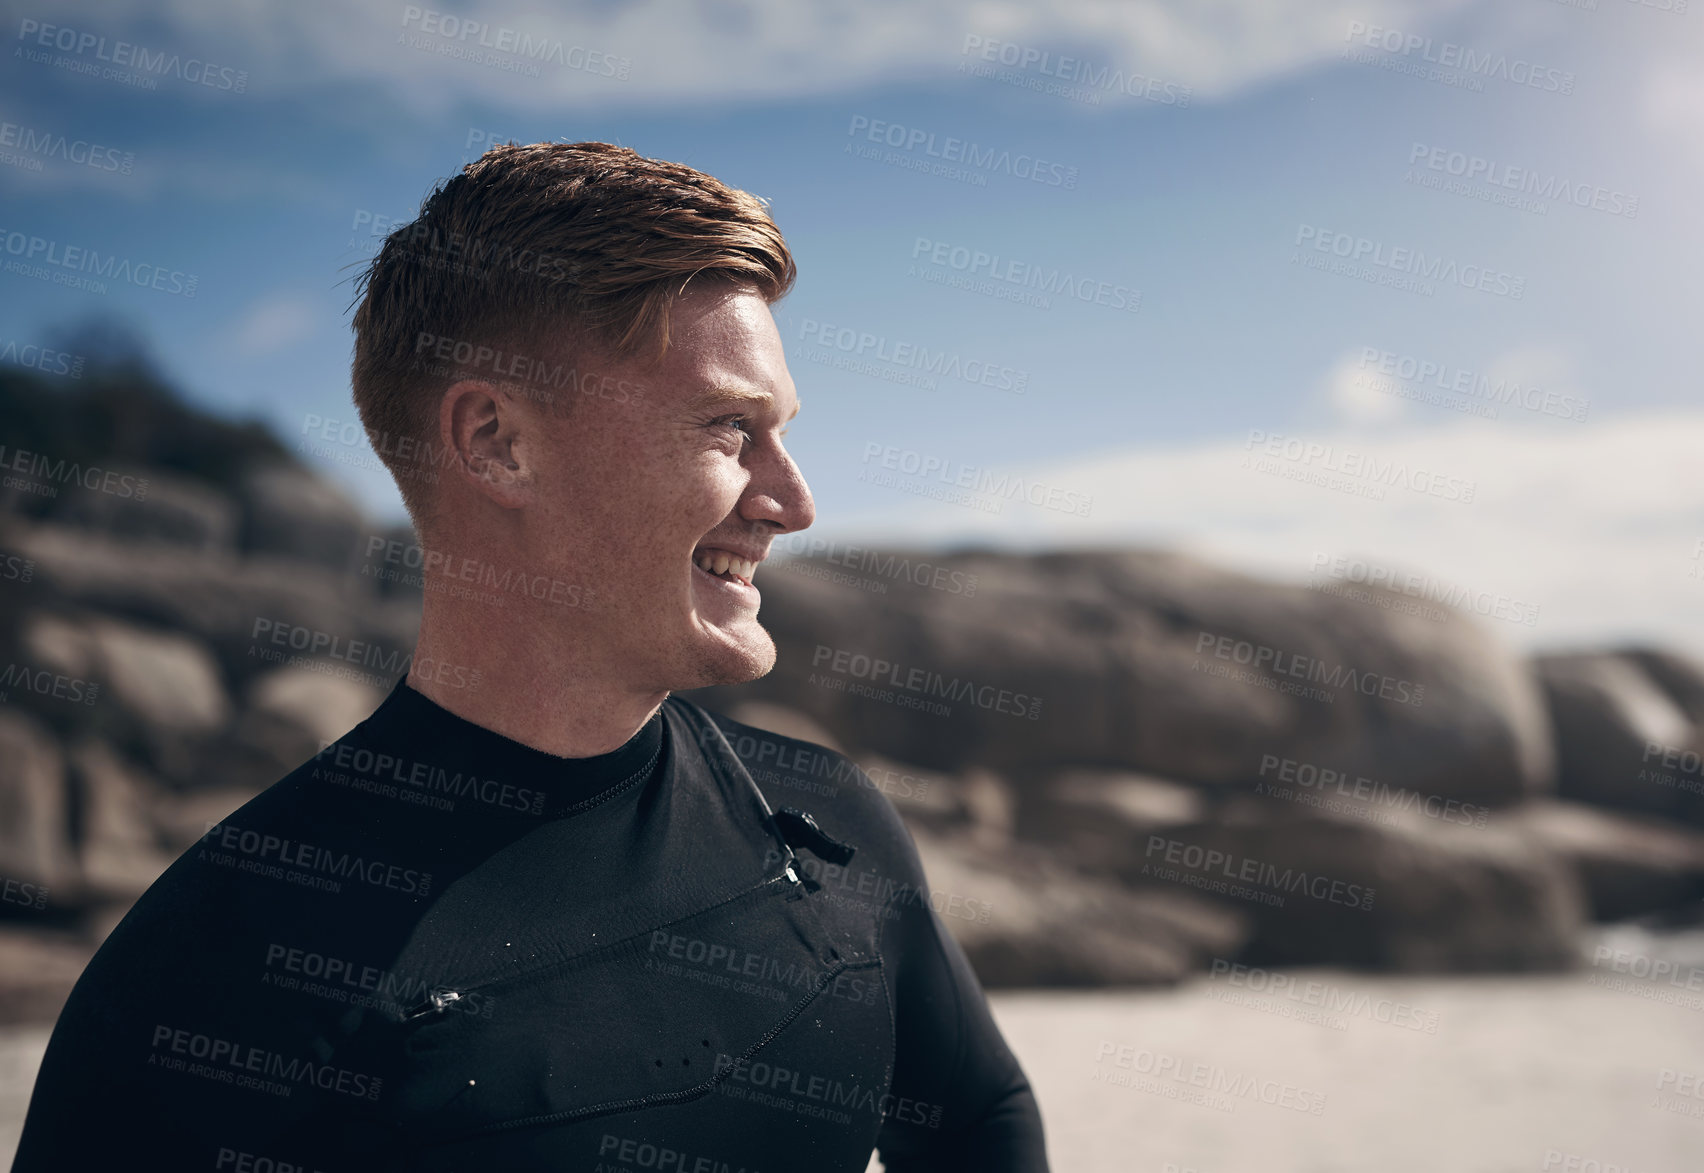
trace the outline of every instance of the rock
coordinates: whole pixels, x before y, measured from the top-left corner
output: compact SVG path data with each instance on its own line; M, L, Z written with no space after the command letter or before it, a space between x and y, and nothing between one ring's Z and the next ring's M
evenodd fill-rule
M1674 750L1677 762L1683 752L1697 750L1695 724L1636 660L1613 652L1539 656L1536 663L1554 719L1559 796L1603 807L1668 816L1696 824L1704 822L1704 781L1697 772L1697 754L1692 755L1693 771L1664 769L1665 751Z
M1704 895L1704 835L1687 827L1646 816L1619 815L1567 802L1541 801L1514 808L1498 817L1533 837L1575 867L1589 899L1594 920L1619 921L1696 904Z
M89 360L77 379L47 378L8 362L0 372L0 434L4 434L10 451L27 450L74 467L85 479L93 479L89 470L135 472L151 478L160 473L193 479L219 489L231 488L260 464L293 462L294 457L271 429L257 419L238 420L210 412L188 401L162 374L145 340L110 321L90 328L80 327L61 336L60 347ZM64 474L57 472L48 479L59 481Z
M34 928L14 923L0 926L0 1025L9 1026L25 1023L50 1024L56 1020L72 989L94 953L99 943L77 933L54 929ZM33 1066L25 1077L33 1081Z
M53 906L75 905L81 878L71 844L70 811L63 755L47 729L35 718L8 705L0 710L0 882L12 882L14 897L0 903L0 915L26 915ZM47 889L43 900L39 891L22 892L19 884Z
M121 760L107 744L85 741L68 754L72 787L78 797L77 848L89 900L133 901L162 873L175 856L162 847L154 826L153 808L158 788L138 770Z
M1587 918L1586 897L1569 863L1515 827L1492 820L1484 827L1432 819L1413 812L1381 811L1374 820L1243 798L1227 804L1215 821L1176 827L1146 837L1124 872L1127 882L1206 892L1252 915L1254 931L1246 959L1257 964L1335 965L1405 972L1512 971L1566 969L1577 960L1577 939Z
M220 785L258 793L344 735L376 710L387 694L371 684L307 667L290 667L271 670L251 683L245 707L226 737L208 751L204 777L217 777Z
M226 720L230 708L214 661L196 641L175 633L149 630L122 621L92 616L76 626L87 640L94 673L107 686L101 701L124 706L138 722L169 737L200 737L220 728ZM42 616L43 625L54 621L51 616Z
M180 634L147 629L109 617L42 612L27 619L22 642L32 664L72 679L89 682L95 689L92 702L82 707L91 725L102 730L166 778L193 784L205 743L222 729L229 715L229 705L216 663L198 643ZM75 707L55 698L54 717Z
M36 596L190 635L211 649L227 679L236 687L299 656L332 659L339 668L364 675L373 686L386 688L406 671L420 619L420 603L377 599L367 581L322 567L266 558L241 559L227 554L131 546L56 527L13 528L9 543L33 562Z
M1126 891L1118 885L1068 870L1044 853L1021 846L994 859L961 840L913 833L928 876L931 902L967 955L985 987L1139 985L1177 982L1212 959L1235 957L1247 937L1247 915L1187 892Z
M910 827L924 826L938 833L963 832L975 820L970 805L961 794L957 777L937 771L931 771L885 758L877 754L863 754L857 762L874 787L886 796Z
M242 515L241 548L249 553L270 555L347 572L351 570L363 551L366 537L378 536L349 497L329 481L304 468L290 465L272 465L255 470L243 483L240 495Z
M387 694L360 681L292 667L268 672L250 686L246 715L266 718L288 726L313 742L313 753L339 738L373 713Z
M155 812L156 826L167 854L175 858L196 844L214 824L224 821L230 814L258 795L265 785L251 786L214 785L203 789L160 795Z
M1080 768L1065 771L1051 778L1046 791L1053 801L1090 808L1140 829L1178 824L1200 818L1205 804L1201 792L1174 782L1148 775L1121 771L1101 771Z
M1638 667L1686 716L1696 726L1704 726L1704 665L1688 657L1653 648L1633 648L1621 653L1623 657Z
M711 708L747 699L789 704L825 725L843 744L935 770L989 767L1027 791L1066 765L1127 769L1219 789L1248 789L1278 760L1309 762L1446 797L1505 804L1550 787L1553 765L1547 717L1528 667L1478 623L1458 614L1441 623L1300 587L1263 583L1180 555L1107 551L1034 555L965 553L928 559L978 584L974 596L915 586L897 568L924 555L881 551L874 574L893 578L891 592L878 596L803 574L776 574L764 581L763 621L778 643L779 664L768 676L736 688L704 690L699 699Z
M139 496L81 490L66 493L47 515L54 524L92 530L129 542L148 543L199 550L233 550L238 528L238 507L229 497L203 482L154 472L145 477L145 489Z
M1056 856L1088 871L1100 874L1117 874L1140 849L1146 833L1203 819L1207 808L1201 792L1174 782L1132 772L1073 769L1054 775L1025 803L1015 823L1020 837L1043 845Z
M960 773L955 781L955 789L966 815L966 827L964 833L973 844L985 851L998 851L1012 840L1016 819L1017 800L1011 785L993 771L973 766Z

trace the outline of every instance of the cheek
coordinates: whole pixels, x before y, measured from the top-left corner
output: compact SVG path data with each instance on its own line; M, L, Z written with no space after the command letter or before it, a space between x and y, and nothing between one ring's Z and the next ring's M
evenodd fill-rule
M737 462L721 452L698 453L692 458L675 463L663 475L677 487L680 500L693 503L695 513L712 515L716 520L730 512L750 477Z
M623 525L639 535L640 544L671 559L678 557L679 550L694 546L733 511L745 482L744 474L726 458L702 453L667 461L626 486L619 494L619 507L625 515Z
M572 495L584 501L597 501L619 512L643 507L641 503L669 496L683 476L687 462L676 453L638 444L618 436L588 437L580 443L563 449L559 465L560 481Z

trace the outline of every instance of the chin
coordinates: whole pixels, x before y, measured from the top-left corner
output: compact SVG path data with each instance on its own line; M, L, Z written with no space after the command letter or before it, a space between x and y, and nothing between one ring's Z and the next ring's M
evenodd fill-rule
M777 660L777 650L769 634L753 620L736 633L716 633L721 637L699 656L691 674L696 678L691 683L678 686L682 689L741 684L763 677L773 669Z

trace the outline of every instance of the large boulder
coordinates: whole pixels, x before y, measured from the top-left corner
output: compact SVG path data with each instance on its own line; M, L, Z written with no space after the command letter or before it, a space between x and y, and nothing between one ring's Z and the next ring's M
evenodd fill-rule
M355 503L331 482L305 468L292 465L267 465L254 470L242 483L239 499L242 511L241 548L252 554L270 555L347 572L353 569L371 529Z
M291 666L270 671L251 682L242 712L223 739L210 749L204 773L209 781L257 792L267 787L341 737L374 712L386 694L369 683L305 666Z
M848 745L939 770L984 765L1027 787L1069 764L1126 769L1211 787L1247 790L1280 760L1311 763L1450 798L1505 804L1548 789L1554 770L1547 718L1529 669L1482 626L1463 614L1443 623L1301 587L1262 582L1179 555L1147 551L1014 555L978 552L926 558L946 575L905 573L925 556L897 551L864 552L858 563L892 588L880 596L803 573L760 575L763 622L778 642L779 664L768 676L736 688L703 690L708 706L755 698L793 705L821 723ZM975 594L946 588L975 580Z
M156 828L154 808L158 800L158 787L141 771L100 741L87 741L74 746L68 754L71 782L77 797L76 845L86 889L85 899L130 902L148 888L177 854L163 846Z
M1704 726L1704 665L1689 657L1660 649L1640 647L1627 649L1620 653L1625 659L1638 666L1644 673L1695 726Z
M1493 818L1485 825L1429 817L1417 811L1376 811L1375 819L1247 797L1228 802L1213 821L1170 828L1147 835L1121 872L1126 882L1207 893L1250 913L1255 927L1246 959L1259 964L1335 965L1406 972L1514 971L1564 969L1577 961L1577 940L1587 920L1587 900L1572 867L1534 838Z
M99 942L82 933L47 929L25 924L0 924L0 1028L23 1024L52 1024L59 1016L75 983L89 963ZM36 1063L33 1057L26 1066L7 1056L0 1058L0 1070L6 1070L18 1092L17 1114L6 1119L16 1137L26 1089L32 1084ZM18 1036L8 1032L7 1049L18 1047Z
M59 526L19 527L7 534L7 544L34 563L31 598L80 607L191 635L212 651L228 681L237 686L299 656L328 658L377 682L393 681L404 671L416 636L421 611L418 599L377 599L369 581L320 566L262 557L242 558L218 552L189 553L185 550L109 541Z
M864 753L857 758L858 765L868 778L871 786L886 796L909 827L923 826L943 834L961 834L969 831L976 837L985 833L975 830L981 812L987 808L986 800L979 804L975 781L965 784L959 775L929 770L885 758L878 754Z
M164 850L173 858L194 847L212 826L223 821L232 813L254 798L265 786L214 784L200 789L166 793L159 796L154 811L155 826Z
M47 707L59 725L62 712L75 712L81 719L69 723L79 729L98 730L168 779L192 782L199 767L204 745L223 729L231 711L217 664L199 643L179 633L147 629L121 620L91 614L38 612L28 618L21 641L31 664L70 680L86 682L91 701L81 706L37 696L36 703Z
M385 693L362 681L296 667L272 670L251 684L244 716L269 721L287 729L314 753L347 733L371 714L385 698Z
M1584 885L1594 920L1619 921L1696 906L1704 896L1704 833L1648 816L1621 815L1568 802L1536 801L1506 812L1507 824L1519 829L1571 864Z
M8 883L10 894L0 905L0 917L40 910L52 905L76 904L81 879L71 839L70 806L63 754L47 729L33 717L8 705L0 708L0 883Z
M1614 809L1663 815L1694 823L1704 823L1704 774L1700 774L1698 725L1638 659L1620 653L1575 653L1537 657L1535 662L1552 713L1558 769L1557 793L1564 798Z
M91 530L131 542L150 543L198 550L233 549L238 531L238 508L230 497L204 482L155 472L145 477L130 493L77 490L56 499L46 516L55 524Z
M1126 771L1110 771L1076 768L1052 776L1036 794L1029 795L1016 822L1017 835L1045 846L1056 857L1070 861L1077 867L1100 874L1119 875L1133 855L1139 853L1144 836L1155 831L1201 821L1207 816L1208 803L1200 790L1162 779Z
M1176 982L1204 968L1211 959L1236 957L1248 936L1248 918L1242 912L1185 892L1137 891L1069 869L1044 852L1021 846L994 856L967 841L913 831L929 882L931 902L967 955L984 986L999 987L1142 985Z

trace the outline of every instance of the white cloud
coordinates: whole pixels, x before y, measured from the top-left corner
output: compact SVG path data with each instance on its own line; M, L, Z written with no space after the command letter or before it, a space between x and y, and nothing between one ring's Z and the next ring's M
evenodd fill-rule
M1694 166L1704 167L1704 76L1699 73L1695 59L1683 65L1663 65L1652 69L1643 84L1643 111L1647 125L1667 142L1675 152L1688 157Z
M277 293L268 296L250 306L230 329L229 343L236 352L245 357L264 357L310 337L324 316L321 307L304 298L292 294Z
M1361 361L1361 356L1357 353L1343 356L1327 376L1324 389L1327 400L1334 413L1346 423L1370 425L1389 423L1404 417L1406 404L1400 396L1389 393L1385 388L1396 385L1395 380L1381 378L1376 369L1371 369Z
M1304 581L1316 554L1356 556L1540 607L1536 625L1494 624L1501 635L1525 646L1595 643L1634 637L1670 642L1704 655L1704 480L1687 473L1704 447L1704 410L1670 410L1583 424L1536 416L1518 421L1465 418L1427 427L1371 430L1354 426L1293 437L1331 451L1308 461L1269 457L1274 468L1295 473L1351 468L1371 456L1378 471L1399 466L1407 482L1422 485L1421 472L1475 483L1471 504L1387 483L1383 501L1342 491L1341 486L1374 486L1379 477L1338 472L1329 488L1246 467L1263 455L1262 445L1240 438L1170 449L1124 449L1061 466L1007 470L1093 497L1092 517L1080 518L1011 500L996 516L870 487L868 512L817 522L825 537L930 545L971 540L1011 548L1149 544L1182 548L1262 575Z
M1198 98L1218 98L1332 58L1341 50L1351 20L1403 29L1423 29L1476 0L1060 0L1020 6L993 0L722 0L646 0L537 6L518 0L479 0L454 7L455 37L424 31L425 12L447 13L446 2L350 4L330 0L237 4L214 0L72 0L54 7L54 22L132 36L142 44L182 46L249 74L249 92L264 95L349 83L384 86L409 107L429 114L472 99L520 110L556 110L564 100L616 105L669 103L687 99L783 98L837 92L894 80L949 81L963 62L967 35L1013 43L1190 86ZM597 68L544 67L538 78L467 59L503 32L631 59L627 80L603 76Z

